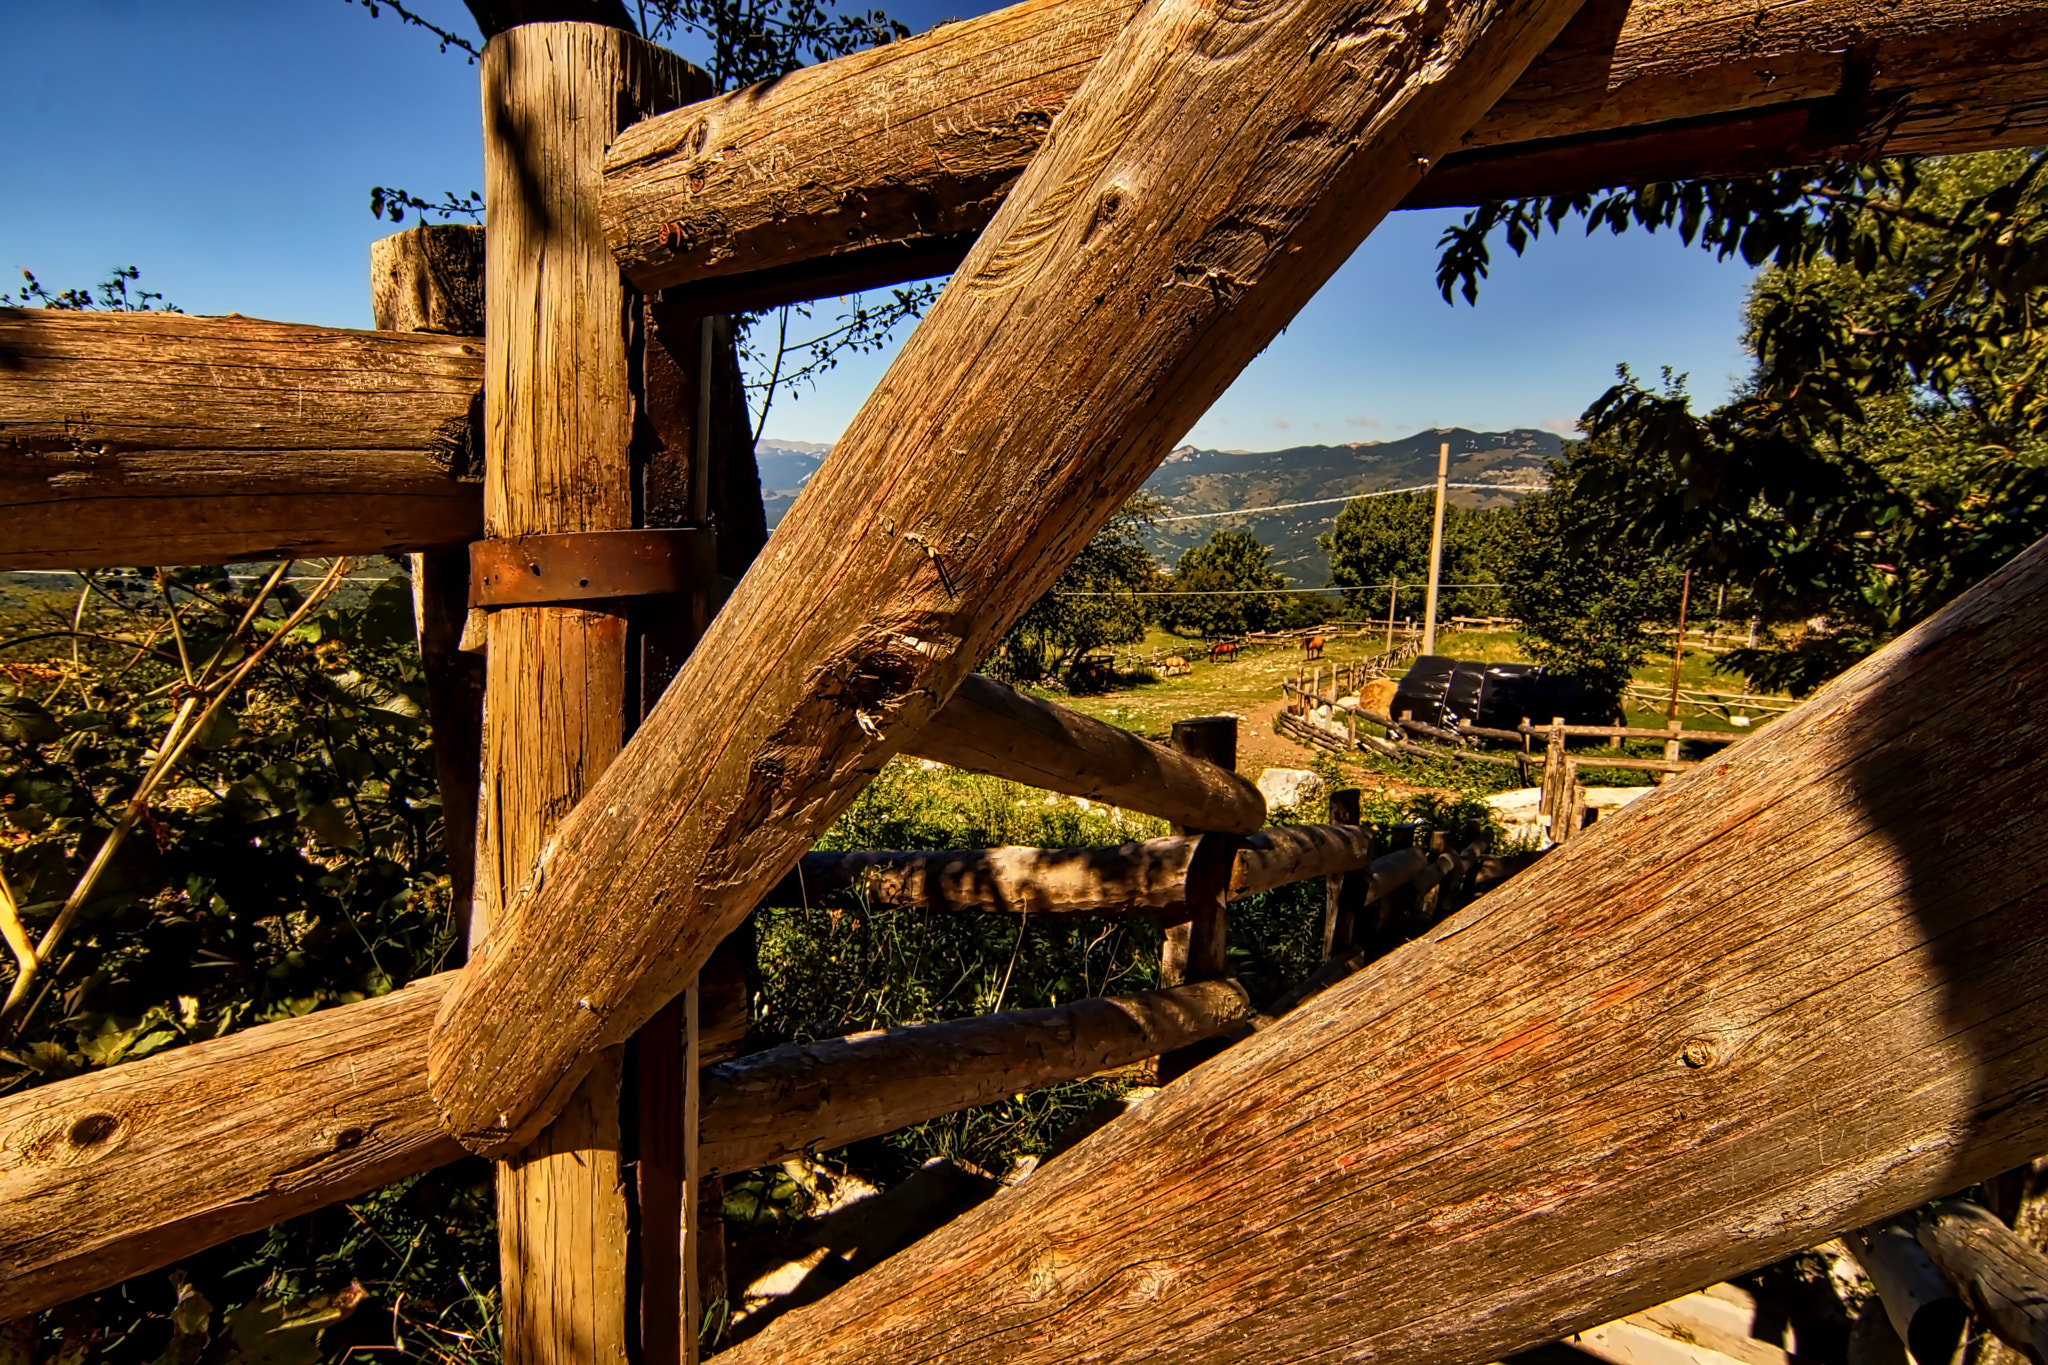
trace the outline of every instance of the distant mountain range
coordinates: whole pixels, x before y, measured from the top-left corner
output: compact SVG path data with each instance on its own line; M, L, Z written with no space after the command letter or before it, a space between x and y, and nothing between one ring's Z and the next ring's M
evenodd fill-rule
M1529 429L1490 433L1450 428L1426 430L1400 440L1296 447L1267 452L1221 451L1182 447L1171 453L1145 485L1175 517L1349 497L1372 491L1434 482L1439 443L1451 446L1450 481L1520 488L1544 482L1547 460L1561 453L1563 441L1555 432ZM1328 580L1328 563L1315 538L1330 528L1344 504L1330 502L1320 506L1163 522L1147 540L1164 565L1217 530L1249 531L1273 549L1272 563L1296 585L1319 586ZM830 449L822 444L764 439L755 447L769 523L774 526ZM1461 506L1480 508L1506 505L1518 495L1509 491L1453 490L1450 498Z

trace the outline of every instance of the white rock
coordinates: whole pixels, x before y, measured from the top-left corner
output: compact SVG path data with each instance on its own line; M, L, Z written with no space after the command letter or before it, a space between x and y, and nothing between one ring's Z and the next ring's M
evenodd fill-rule
M1270 811L1285 808L1299 810L1321 795L1324 789L1323 779L1313 771L1287 768L1268 768L1261 772L1256 784Z

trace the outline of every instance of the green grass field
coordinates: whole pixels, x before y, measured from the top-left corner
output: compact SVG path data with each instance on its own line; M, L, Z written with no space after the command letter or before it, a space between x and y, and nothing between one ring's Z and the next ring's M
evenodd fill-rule
M1071 707L1152 739L1165 739L1175 719L1230 713L1240 717L1240 770L1253 777L1264 768L1339 764L1346 778L1372 788L1454 791L1491 790L1513 782L1510 770L1481 771L1477 766L1383 760L1363 753L1340 760L1272 732L1284 680L1301 672L1359 662L1381 655L1387 643L1383 631L1329 639L1321 661L1305 662L1299 645L1249 645L1232 661L1209 662L1200 643L1153 628L1142 643L1117 649L1118 662L1148 666L1177 654L1191 661L1187 675L1147 680L1141 671L1100 693L1074 695L1051 689L1041 693ZM1440 637L1438 652L1481 662L1528 662L1531 656L1518 632L1463 632ZM1736 693L1748 691L1745 680L1718 667L1719 656L1696 648L1687 650L1681 675L1682 688ZM1672 681L1669 655L1650 660L1637 672L1637 682L1664 691ZM1687 708L1681 717L1686 729L1752 731L1766 721L1744 728L1719 715L1697 715ZM1628 724L1661 728L1666 720L1662 706L1629 708ZM1647 753L1657 745L1633 745Z

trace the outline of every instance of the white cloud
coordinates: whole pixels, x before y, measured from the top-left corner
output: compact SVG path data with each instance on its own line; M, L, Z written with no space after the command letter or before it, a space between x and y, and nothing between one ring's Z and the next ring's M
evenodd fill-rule
M1578 430L1578 421L1574 418L1551 417L1543 419L1541 426L1546 429L1566 435L1575 435Z

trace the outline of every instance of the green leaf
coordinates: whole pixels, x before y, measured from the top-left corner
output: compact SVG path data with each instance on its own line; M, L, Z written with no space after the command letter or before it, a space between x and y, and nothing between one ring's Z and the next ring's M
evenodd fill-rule
M44 743L58 738L63 732L63 727L42 705L27 697L17 694L0 695L0 739L17 743Z

